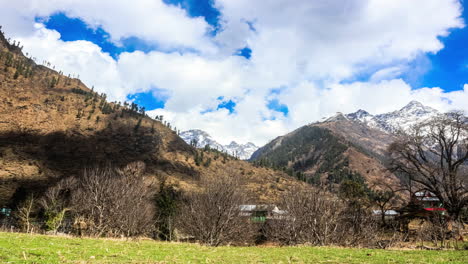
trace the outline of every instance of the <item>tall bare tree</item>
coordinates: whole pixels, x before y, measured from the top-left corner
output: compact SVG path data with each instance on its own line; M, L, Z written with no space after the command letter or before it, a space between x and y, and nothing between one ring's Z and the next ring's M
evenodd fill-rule
M267 231L267 237L282 244L291 245L308 243L309 244L324 246L333 244L347 246L357 246L359 245L370 246L374 245L378 239L377 226L367 209L363 207L355 201L346 201L332 194L319 189L314 190L310 189L297 188L291 190L284 194L284 200L281 207L286 213L280 218L270 222Z
M111 166L107 166L99 168L86 169L83 174L78 180L77 187L73 194L73 199L72 203L75 211L78 215L89 221L88 229L91 234L96 235L101 235L116 236L120 235L131 236L145 234L151 228L153 215L154 216L152 198L147 185L145 184L143 175L144 167L144 163L140 162L134 162L122 169L117 169Z
M244 218L240 216L240 205L244 203L245 199L238 178L234 175L219 175L216 179L202 180L201 184L204 188L202 191L189 194L185 203L181 208L178 221L178 225L184 234L191 236L200 242L208 245L215 246L235 241L242 241L244 237L250 233L248 219Z
M69 211L71 192L74 187L76 183L76 179L72 177L61 180L56 184L47 189L42 196L38 201L39 206L40 205L44 212L46 229L55 233L57 232L62 225L65 218L66 211Z
M341 239L337 234L340 226L340 213L342 212L344 204L338 199L320 189L306 189L297 187L285 193L283 202L280 206L285 212L283 216L270 222L267 229L267 237L282 244L289 245L308 243L315 245L326 245L337 242Z
M32 216L34 212L35 208L35 203L36 203L35 199L33 195L32 195L27 198L17 210L16 215L17 218L21 228L22 229L27 233L32 232Z
M443 204L450 216L455 220L459 219L462 209L468 205L468 125L466 117L460 112L452 112L447 114L441 115L415 126L409 133L401 133L400 139L393 143L389 148L392 168L407 177L409 183L415 183L419 188L423 188L435 194Z

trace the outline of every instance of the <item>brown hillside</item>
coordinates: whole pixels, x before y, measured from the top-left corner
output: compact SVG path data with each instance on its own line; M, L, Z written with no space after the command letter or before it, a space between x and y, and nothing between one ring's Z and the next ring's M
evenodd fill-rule
M317 126L329 129L334 133L345 140L350 142L352 145L344 154L349 159L349 168L361 174L368 182L369 186L379 189L380 186L386 185L396 187L399 183L399 179L386 168L384 164L387 149L390 144L397 139L395 136L366 126L362 124L348 120L339 120L332 122L324 122L315 125Z
M173 131L160 121L154 120L136 111L129 105L106 101L106 96L92 91L77 79L72 79L46 67L38 65L24 56L19 48L9 44L0 33L0 205L16 203L32 192L39 192L61 178L80 174L83 168L110 163L119 166L135 161L144 161L146 165L146 174L150 182L161 177L166 177L188 191L199 188L199 178L212 177L225 173L244 179L246 190L251 192L251 201L274 202L280 198L283 191L296 184L301 184L296 180L280 172L262 168L257 168L246 162L233 159L214 152L203 152L188 145ZM202 162L197 165L194 158L203 155Z

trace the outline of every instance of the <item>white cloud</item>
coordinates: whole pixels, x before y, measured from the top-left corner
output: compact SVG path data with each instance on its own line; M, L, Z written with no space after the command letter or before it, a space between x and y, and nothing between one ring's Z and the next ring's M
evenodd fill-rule
M110 99L124 99L130 90L125 87L117 70L119 64L109 54L103 53L100 47L88 41L82 41L64 42L60 40L60 35L58 32L46 29L42 24L35 24L36 31L29 37L19 39L25 46L24 50L30 54L37 58L37 62L40 63L44 60L50 61L55 68L64 72L64 74L80 75L80 79L85 82L88 86L95 86L100 92L104 92L110 95Z
M165 108L149 112L163 115L180 129L200 128L206 130L222 143L228 143L232 140L260 144L300 126L336 112L351 112L361 108L373 113L380 113L397 109L414 99L442 110L457 108L467 110L468 90L445 93L441 88L425 88L411 87L398 77L402 74L420 76L427 67L426 54L438 52L443 46L438 37L447 35L450 29L462 27L460 2L453 0L395 0L391 1L371 0L332 1L286 0L259 1L237 0L215 0L221 11L223 31L213 38L206 35L209 25L201 18L189 18L185 11L177 7L164 5L161 1L144 0L131 2L126 1L56 0L8 1L0 11L0 22L8 33L20 38L26 50L41 59L47 59L68 73L77 73L89 85L94 85L98 91L106 92L112 100L124 100L128 94L159 89L169 96ZM118 43L121 38L135 36L159 45L162 49L191 48L201 52L170 52L154 51L146 54L141 52L122 53L116 61L94 44L86 41L62 42L57 32L34 25L34 16L46 16L57 11L64 11L70 16L81 18L92 27L101 26L110 33L113 40ZM273 97L289 107L289 116L267 108L267 101ZM236 102L235 114L217 107L221 95ZM238 49L248 45L252 50L251 60L231 55ZM370 81L343 84L343 80L354 79L361 72L371 75ZM255 32L248 27L247 21L254 23ZM282 92L272 95L270 90L279 88ZM418 70L408 67L411 63L419 65Z
M384 80L388 80L396 78L402 75L403 71L404 70L400 67L396 66L391 66L393 67L384 68L372 74L371 78L370 76L370 81L373 82L378 82Z
M0 22L8 28L6 32L19 36L24 36L34 31L33 24L35 17L46 17L57 12L63 12L72 17L80 18L93 28L101 27L109 33L113 41L117 43L123 38L132 37L138 37L153 44L157 44L161 49L192 48L208 53L213 52L215 48L206 35L211 28L202 17L192 18L188 16L185 10L179 7L164 4L162 0L141 0L135 1L117 0L15 0L13 1L4 1L0 10Z
M255 26L257 33L249 32L245 37L253 50L253 59L255 63L271 67L276 74L290 71L308 78L330 78L336 80L348 77L360 69L402 61L411 60L422 52L436 52L444 46L436 36L446 36L449 28L462 27L463 23L459 18L461 7L457 1L427 0L418 0L408 1L404 0L384 1L379 0L323 1L296 0L293 5L290 0L278 0L266 2L242 0L216 0L226 19L225 26L229 29L231 24L236 26L243 21L256 21ZM226 35L222 32L218 38L221 43L231 43L236 40L231 37L234 33L227 31Z

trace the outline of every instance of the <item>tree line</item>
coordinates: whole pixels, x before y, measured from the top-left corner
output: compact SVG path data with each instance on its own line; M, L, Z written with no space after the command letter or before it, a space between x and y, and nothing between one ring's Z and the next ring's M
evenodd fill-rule
M228 169L226 173L215 178L200 179L201 190L185 192L162 176L157 182L149 183L144 174L146 165L142 162L135 162L120 169L109 164L100 167L84 169L81 175L63 179L47 189L42 195L29 197L13 211L10 223L27 232L69 233L79 236L122 237L147 236L162 240L194 241L213 246L229 244L240 245L252 245L266 240L288 245L308 243L318 245L376 246L380 238L370 228L377 230L380 226L371 216L367 207L360 197L350 196L337 197L323 190L297 187L286 192L283 201L278 206L288 213L277 219L260 223L255 222L242 214L241 205L249 203L248 192L240 174Z

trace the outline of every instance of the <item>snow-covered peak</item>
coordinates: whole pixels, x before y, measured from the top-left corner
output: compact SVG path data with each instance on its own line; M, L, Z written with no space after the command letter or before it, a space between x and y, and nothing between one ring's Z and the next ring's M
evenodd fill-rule
M422 116L424 115L438 113L438 111L430 107L426 106L425 106L419 102L413 100L404 107L403 108L399 110L399 112L405 115L409 115Z
M406 130L412 126L420 122L428 119L440 114L440 112L430 107L424 105L417 101L412 101L399 110L393 112L377 115L375 117L379 124L381 129L392 133L397 131L401 129Z
M254 143L250 142L249 142L245 144L245 146L250 147L257 147Z
M347 117L340 112L337 112L336 114L330 117L326 118L325 122L331 122L336 121L347 120Z
M233 147L238 147L239 145L237 142L233 141L228 145L226 146Z
M427 106L425 106L421 103L417 101L412 101L399 110L387 113L377 115L373 115L364 110L358 110L357 112L345 115L350 120L357 121L369 126L389 133L393 133L401 129L406 130L418 123L440 114L437 110Z
M346 116L349 120L356 121L360 122L372 127L377 127L378 125L375 119L375 117L365 110L359 109L359 110L353 113L347 114Z
M196 129L191 130L185 131L180 134L180 136L183 140L189 144L193 145L198 148L202 148L208 145L212 148L220 150L223 150L223 146L217 142L206 132L202 130Z
M211 136L209 134L202 130L198 129L195 129L191 130L185 131L181 134L187 135L200 137L211 138Z
M349 119L354 120L358 120L363 121L371 119L373 116L366 111L361 109L359 109L359 110L353 113L348 114L345 116Z
M244 144L240 144L234 141L233 141L228 145L223 145L219 143L215 140L206 132L202 130L196 129L192 130L185 131L180 134L180 136L183 140L189 144L195 144L197 148L204 148L207 144L211 148L216 149L220 151L226 152L231 155L238 157L241 159L245 160L249 159L254 152L259 148L254 144L250 142Z

